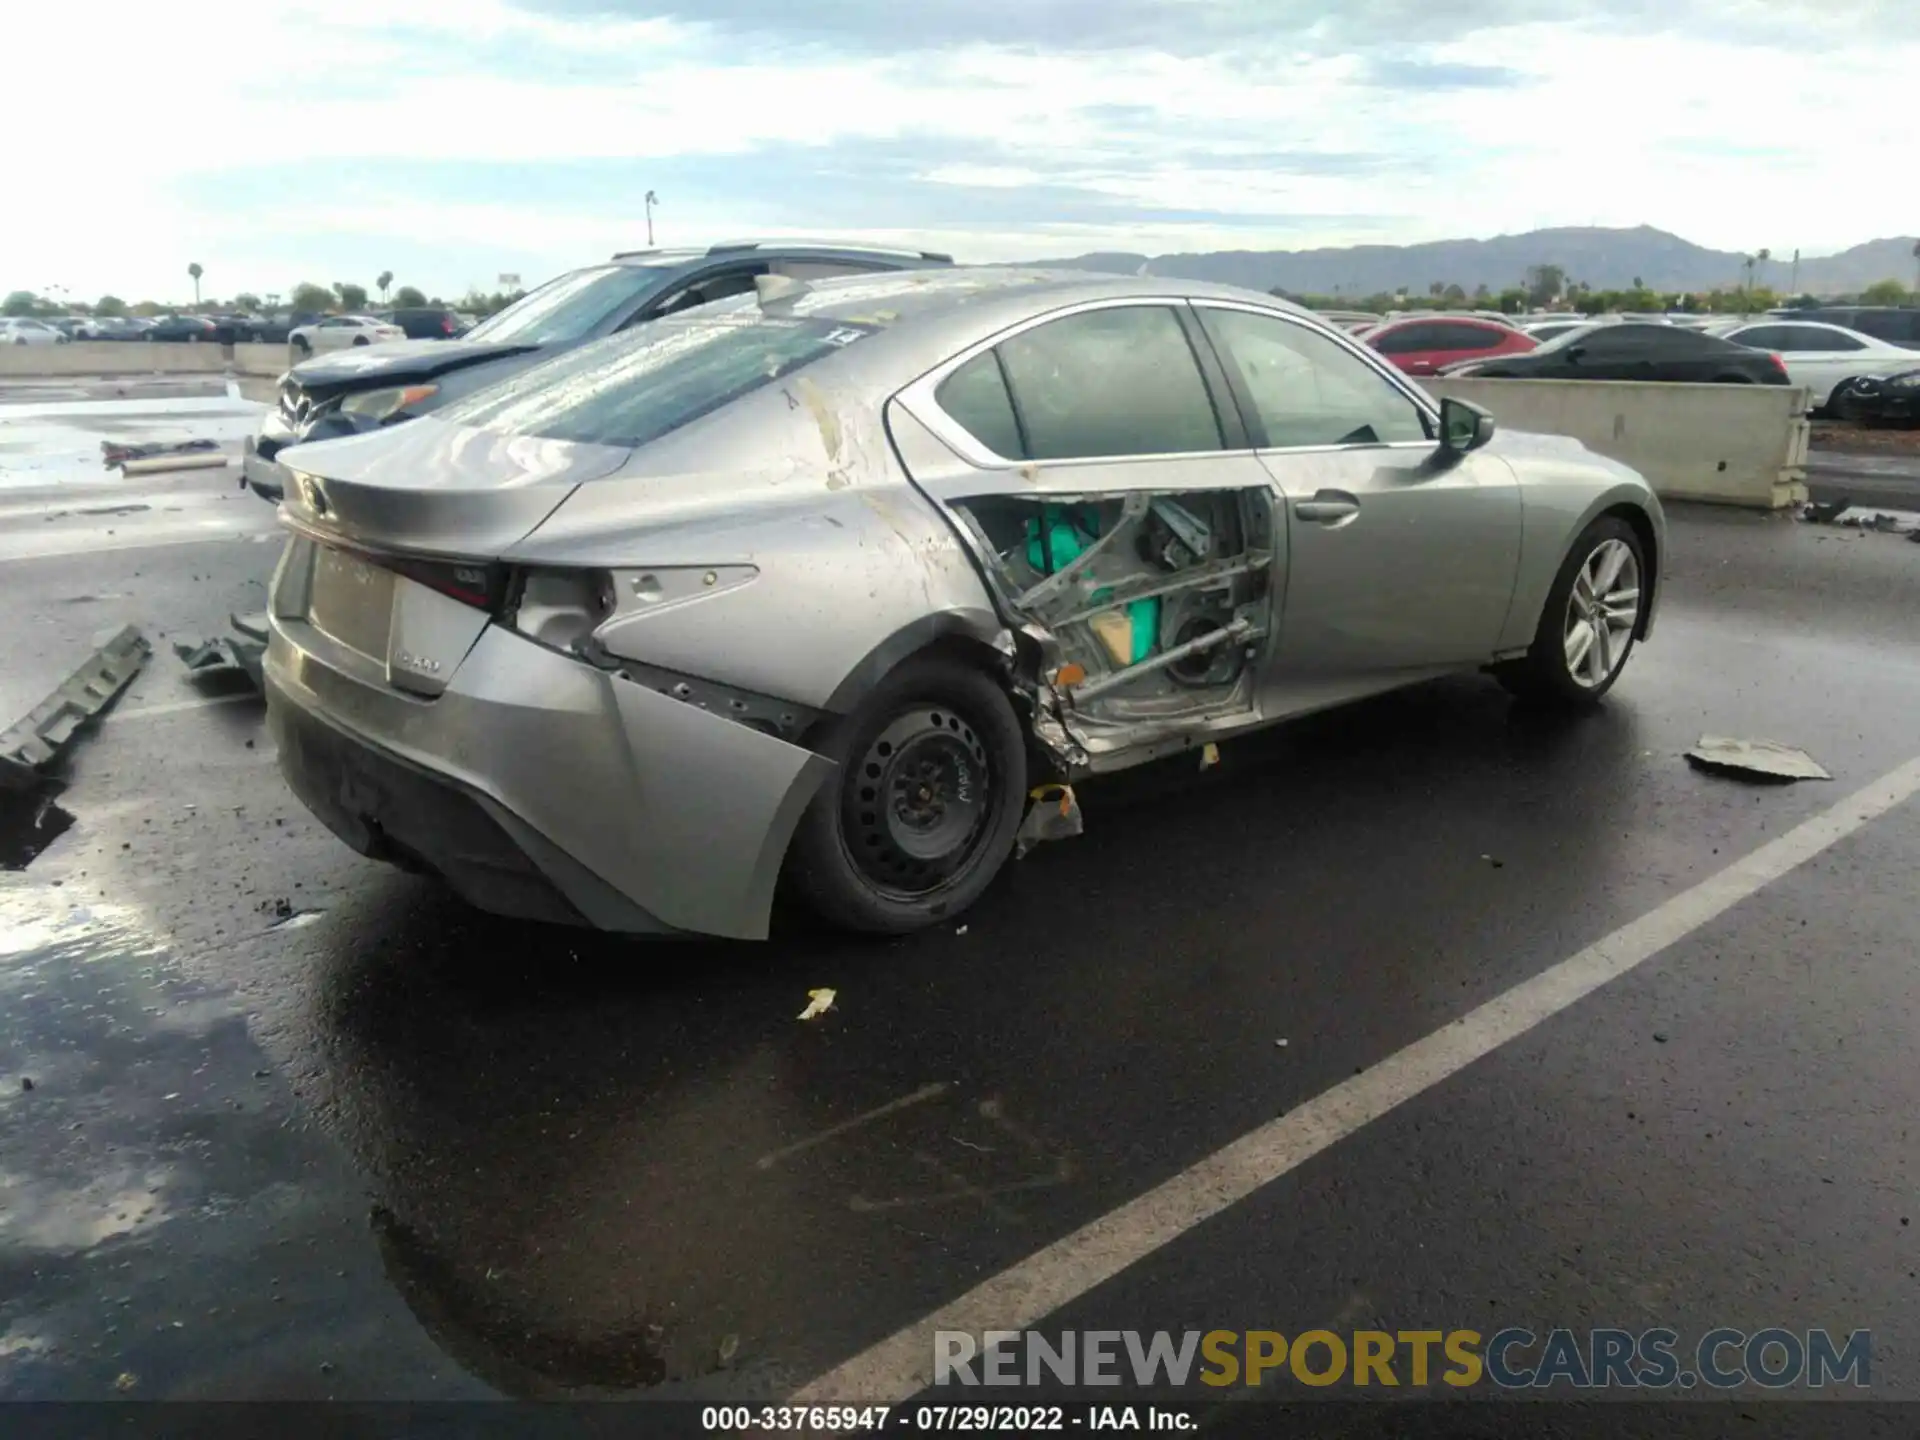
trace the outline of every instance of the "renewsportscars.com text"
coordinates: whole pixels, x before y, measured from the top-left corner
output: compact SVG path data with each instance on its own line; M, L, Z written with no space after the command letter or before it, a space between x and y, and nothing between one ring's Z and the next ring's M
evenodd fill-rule
M1871 1332L1857 1329L1838 1339L1826 1329L1711 1329L1687 1345L1673 1329L1553 1329L1541 1334L1513 1326L1489 1334L1467 1329L1334 1332L1320 1328L1289 1336L1277 1331L1061 1331L935 1332L935 1386L1026 1386L1255 1387L1265 1384L1368 1387L1493 1386L1505 1389L1731 1389L1749 1385L1777 1389L1871 1384Z

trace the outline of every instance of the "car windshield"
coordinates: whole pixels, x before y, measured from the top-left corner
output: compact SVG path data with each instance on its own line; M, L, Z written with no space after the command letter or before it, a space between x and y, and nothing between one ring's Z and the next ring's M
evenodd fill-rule
M442 421L520 435L625 447L641 446L872 333L872 327L834 320L772 317L752 311L697 320L666 319L574 349L437 412Z
M545 284L476 326L467 336L471 340L543 345L582 339L607 316L630 305L641 294L659 284L668 267L639 264L619 264L573 271Z

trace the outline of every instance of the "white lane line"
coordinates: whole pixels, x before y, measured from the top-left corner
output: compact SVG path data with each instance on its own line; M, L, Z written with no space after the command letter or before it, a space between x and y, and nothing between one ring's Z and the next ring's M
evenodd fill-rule
M250 701L262 704L262 696L256 691L250 689L233 693L139 706L124 710L110 710L103 718L109 723L153 718L183 712Z
M1920 791L1920 758L1916 758L1595 943L1210 1155L1169 1180L985 1281L948 1304L812 1381L791 1397L794 1403L900 1404L931 1384L932 1332L1025 1329L1377 1119L1640 965Z

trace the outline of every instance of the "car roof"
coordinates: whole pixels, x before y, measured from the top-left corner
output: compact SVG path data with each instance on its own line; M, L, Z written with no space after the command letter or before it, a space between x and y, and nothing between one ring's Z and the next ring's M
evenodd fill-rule
M617 252L611 257L613 263L657 266L690 265L709 260L723 260L741 257L879 259L905 264L928 263L950 265L953 257L943 252L825 239L784 239L764 240L746 239L719 242L706 247L655 248Z

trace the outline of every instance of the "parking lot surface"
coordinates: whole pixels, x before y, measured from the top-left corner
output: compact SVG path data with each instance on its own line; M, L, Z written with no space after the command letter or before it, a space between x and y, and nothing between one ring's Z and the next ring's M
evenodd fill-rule
M789 919L767 945L641 943L478 916L428 882L356 858L308 817L280 783L256 699L195 690L169 646L223 633L230 613L258 608L275 551L271 511L220 470L121 481L98 469L97 441L117 425L244 434L246 405L223 395L108 397L153 408L97 413L0 395L0 697L11 720L57 684L105 630L134 621L156 642L144 673L72 755L58 803L72 823L0 889L0 1398L441 1399L646 1393L776 1398L838 1373L913 1392L889 1348L1007 1272L1051 1302L1023 1322L1053 1330L1630 1328L1872 1330L1872 1395L1913 1399L1920 1387L1912 1043L1920 1019L1912 877L1919 866L1920 548L1899 537L1676 506L1664 613L1603 709L1574 721L1532 715L1477 676L1433 684L1231 744L1211 771L1172 761L1083 787L1086 833L1021 859L965 922L897 942L850 941ZM1414 1084L1396 1055L1622 934L1646 952L1607 984ZM1395 1081L1394 1104L1293 1160L1264 1149L1265 1182L1224 1208L1195 1201L1182 1175L1338 1085ZM1704 731L1803 745L1835 779L1769 787L1691 770L1681 756ZM1783 836L1790 859L1704 908L1678 901ZM1047 1248L1105 1217L1122 1263L1110 1274ZM1160 1186L1187 1206L1147 1224L1123 1208ZM836 991L824 1017L796 1019L819 987Z

